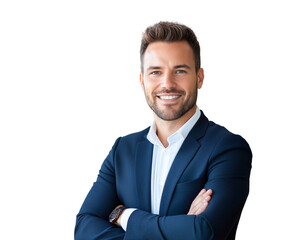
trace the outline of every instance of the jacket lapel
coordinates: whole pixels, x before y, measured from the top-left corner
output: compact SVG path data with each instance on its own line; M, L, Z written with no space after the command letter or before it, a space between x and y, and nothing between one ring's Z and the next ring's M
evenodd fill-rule
M159 216L163 216L167 215L168 210L176 185L184 171L197 152L200 146L198 139L205 135L206 130L208 126L208 120L201 111L200 118L192 129L183 143L177 155L174 160L166 180L161 199Z
M140 142L139 143L136 150L136 183L140 210L145 210L143 211L151 212L151 176L152 160L153 146L147 139L143 139L145 140Z

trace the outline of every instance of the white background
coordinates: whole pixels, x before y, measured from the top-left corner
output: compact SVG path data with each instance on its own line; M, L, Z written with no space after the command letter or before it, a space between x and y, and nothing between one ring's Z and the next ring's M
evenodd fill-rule
M0 210L0 239L73 239L75 218L87 193L95 180L101 165L117 137L140 130L151 124L152 116L139 85L139 48L141 35L145 28L161 20L176 21L190 26L195 32L201 44L202 64L206 75L204 85L199 94L198 105L210 119L241 135L249 142L254 154L250 194L245 206L237 232L237 240L282 239L307 239L306 228L306 182L306 133L307 29L307 9L303 0L269 0L161 1L66 1L8 1L0 1L0 181L1 187Z

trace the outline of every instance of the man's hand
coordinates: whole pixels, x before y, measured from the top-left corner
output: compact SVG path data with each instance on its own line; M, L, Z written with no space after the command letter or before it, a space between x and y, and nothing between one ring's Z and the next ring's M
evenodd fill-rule
M210 188L207 192L206 189L202 189L198 195L196 197L192 203L189 211L187 215L198 215L204 211L207 207L211 198L211 196L213 192Z

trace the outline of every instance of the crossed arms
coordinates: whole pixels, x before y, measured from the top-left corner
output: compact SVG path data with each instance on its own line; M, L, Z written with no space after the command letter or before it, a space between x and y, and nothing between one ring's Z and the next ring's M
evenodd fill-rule
M207 191L206 189L202 189L196 197L192 203L188 213L186 214L189 215L198 215L204 211L207 207L211 198L212 193L213 193L211 189L210 189ZM122 222L121 217L123 214L118 218L118 219L115 224L120 227L122 227ZM123 206L121 205L120 205L116 207Z
M183 239L233 239L240 215L249 191L249 177L251 166L251 152L245 140L239 136L235 135L226 135L217 145L210 157L208 167L205 171L207 172L204 189L212 189L213 193L212 198L204 201L210 201L209 205L202 205L202 201L207 197L211 195L211 191L206 192L201 192L190 205L190 210L186 213L169 216L160 216L141 210L137 210L132 213L129 219L126 233L121 228L109 223L108 218L111 211L118 205L123 204L120 200L116 186L116 182L114 162L114 157L119 139L114 145L109 155L103 164L98 177L87 197L77 217L75 232L75 240L104 239L123 239L127 240L148 239L152 240L157 239L174 239L178 240ZM128 207L134 207L126 205Z

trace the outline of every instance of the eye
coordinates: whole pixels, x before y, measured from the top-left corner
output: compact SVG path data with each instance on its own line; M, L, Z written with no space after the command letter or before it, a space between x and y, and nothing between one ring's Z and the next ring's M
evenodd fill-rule
M151 75L158 75L162 73L159 71L154 71L149 74Z
M178 74L182 74L187 72L184 70L177 70L176 73Z

